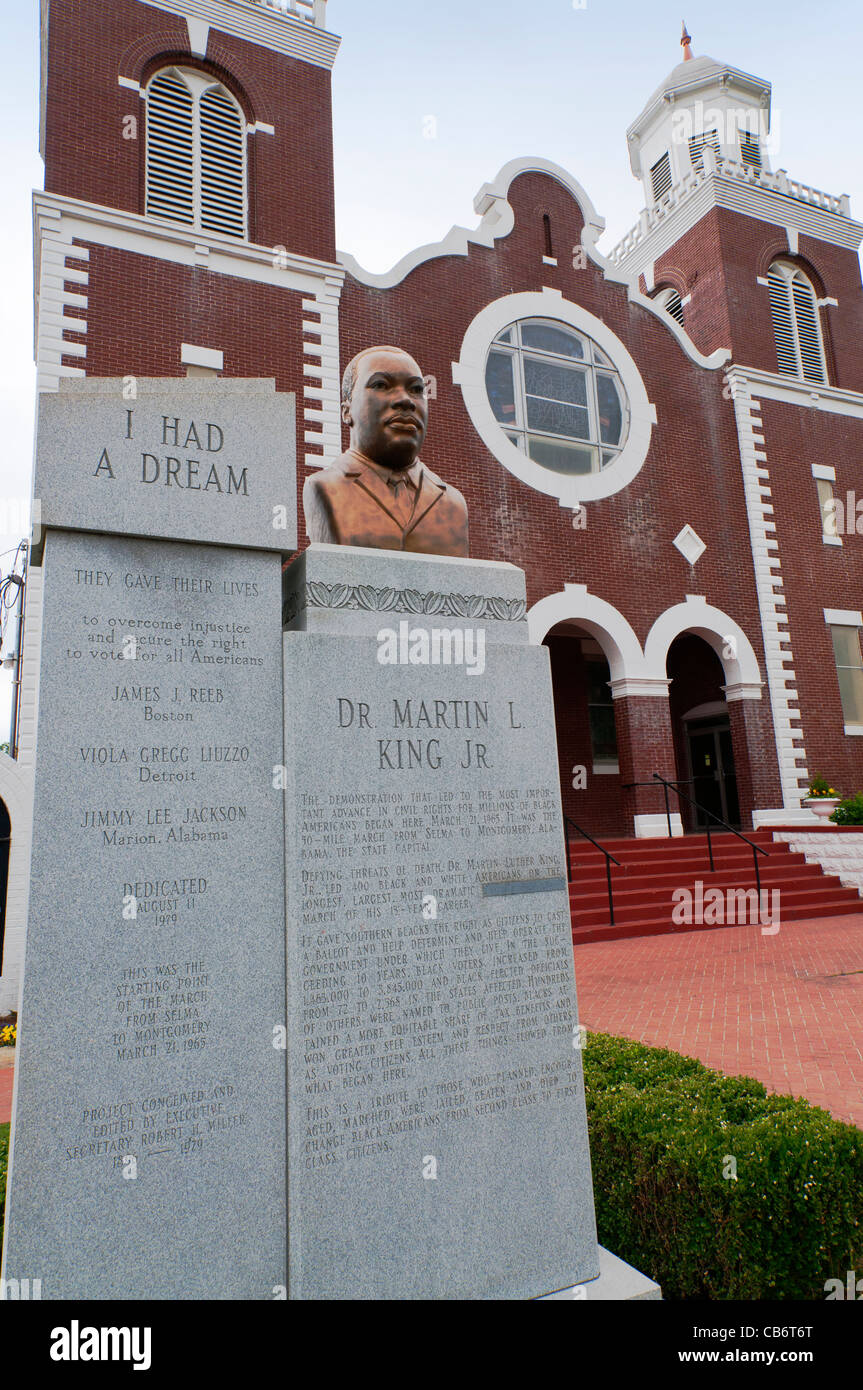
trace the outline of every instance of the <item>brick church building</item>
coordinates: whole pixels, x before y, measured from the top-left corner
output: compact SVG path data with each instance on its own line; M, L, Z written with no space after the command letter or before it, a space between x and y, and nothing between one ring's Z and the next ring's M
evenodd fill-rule
M550 647L565 813L594 836L662 836L668 828L656 774L680 782L701 805L734 827L807 824L813 816L801 802L816 771L845 794L863 788L863 542L854 494L863 454L863 307L858 250L863 232L843 196L824 193L770 166L770 83L721 61L684 52L626 132L631 171L644 185L645 208L633 230L607 255L595 247L605 224L574 175L540 157L507 163L477 194L478 225L411 253L386 274L371 275L335 246L330 74L340 43L326 28L326 0L111 0L43 0L41 130L46 190L35 194L36 336L40 391L54 391L64 375L275 377L277 390L296 393L299 527L303 481L346 446L338 411L341 369L359 348L378 342L403 345L429 375L428 465L462 491L469 506L473 557L512 562L526 570L531 638ZM38 571L31 571L24 686L39 642ZM672 830L697 830L704 814L672 797ZM34 691L21 710L21 758L32 750Z

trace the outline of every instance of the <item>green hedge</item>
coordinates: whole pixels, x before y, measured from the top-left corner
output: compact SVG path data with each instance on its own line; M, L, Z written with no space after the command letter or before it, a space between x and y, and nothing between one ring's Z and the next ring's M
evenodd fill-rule
M676 1053L605 1035L590 1034L583 1054L599 1242L661 1284L666 1299L825 1299L825 1282L855 1269L863 1275L863 1132L805 1101L768 1093L760 1082L748 1077L727 1077ZM736 1158L737 1179L722 1176L732 1168L727 1158Z
M8 1156L10 1123L0 1124L0 1247L2 1247L5 1204L6 1181Z
M750 1077L726 1077L678 1054L606 1035L590 1034L583 1054L599 1240L604 1246L659 1282L667 1299L825 1299L824 1283L853 1269L863 1276L863 1131L837 1121L823 1110L787 1096L768 1094L762 1084ZM10 1125L0 1125L0 1241ZM737 1160L737 1180L722 1176L729 1155Z

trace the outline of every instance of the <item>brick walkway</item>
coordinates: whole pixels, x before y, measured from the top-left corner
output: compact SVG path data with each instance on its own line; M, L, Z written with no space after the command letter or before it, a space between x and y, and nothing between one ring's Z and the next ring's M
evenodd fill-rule
M14 1077L14 1070L12 1066L0 1064L0 1124L8 1122L11 1118L12 1096Z
M744 926L580 945L575 952L580 1018L589 1031L607 1032L684 1053L723 1073L755 1076L771 1090L802 1096L842 1119L863 1127L863 913L855 915L783 923L777 936L763 936L759 927Z

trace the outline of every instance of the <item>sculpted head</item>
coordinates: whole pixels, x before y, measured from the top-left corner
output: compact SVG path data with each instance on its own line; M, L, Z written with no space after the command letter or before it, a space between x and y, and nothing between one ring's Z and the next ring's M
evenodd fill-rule
M398 471L409 468L419 456L427 428L428 408L423 374L415 360L402 350L391 346L379 346L362 350L346 367L342 385L342 420L350 427L350 446L375 462Z

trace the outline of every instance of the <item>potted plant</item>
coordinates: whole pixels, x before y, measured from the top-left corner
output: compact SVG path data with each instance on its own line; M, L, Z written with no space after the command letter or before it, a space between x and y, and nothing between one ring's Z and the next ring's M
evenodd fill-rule
M817 816L823 819L829 818L837 807L841 799L833 787L829 785L828 781L819 774L814 774L808 792L803 804L812 809Z

